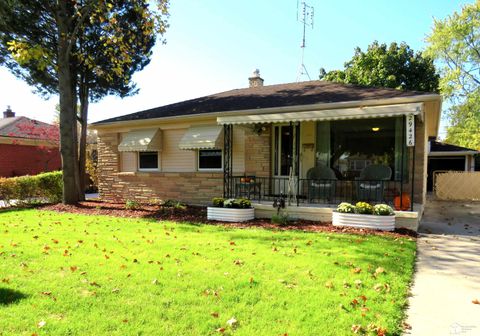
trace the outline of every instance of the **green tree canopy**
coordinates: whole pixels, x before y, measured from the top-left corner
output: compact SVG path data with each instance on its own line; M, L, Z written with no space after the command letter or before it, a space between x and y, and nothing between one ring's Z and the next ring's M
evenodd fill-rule
M480 138L479 134L480 124L480 0L472 4L464 6L460 13L455 12L443 20L435 20L433 30L427 38L428 46L425 52L426 56L434 58L439 66L441 74L440 86L442 94L448 99L451 105L447 115L450 125L447 129L447 142L480 150Z
M38 92L45 95L58 93L60 100L60 143L64 184L64 203L75 203L83 194L82 184L85 165L86 124L88 113L88 102L98 100L109 94L125 96L136 92L132 77L133 73L141 69L149 63L152 49L157 36L163 34L167 26L165 18L168 14L168 0L157 0L157 9L153 11L149 0L79 0L65 1L47 0L41 1L19 0L2 0L0 4L0 63L6 66L17 76L36 88ZM77 120L81 125L80 152L77 151ZM76 109L79 101L80 109Z
M436 72L432 58L422 56L421 52L415 52L405 43L398 44L394 42L388 46L375 41L367 47L367 51L362 51L359 47L355 48L354 55L351 60L345 63L343 70L334 70L327 73L322 69L320 71L320 79L337 82L378 87L386 87L404 90L413 90L431 92L438 92L439 82L439 76Z

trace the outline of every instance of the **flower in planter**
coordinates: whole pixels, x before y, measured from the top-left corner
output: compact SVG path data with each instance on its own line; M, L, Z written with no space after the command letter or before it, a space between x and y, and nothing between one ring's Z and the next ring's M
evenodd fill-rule
M337 207L336 211L342 213L355 213L355 206L347 202L341 202Z
M393 209L389 206L385 204L378 204L373 207L373 212L375 215L386 216L394 215L394 213Z
M355 212L359 214L373 214L373 210L374 210L373 206L368 203L364 202L357 202L355 206Z
M213 208L214 207L224 207L224 200L225 202L224 198L218 197L216 197L212 199Z

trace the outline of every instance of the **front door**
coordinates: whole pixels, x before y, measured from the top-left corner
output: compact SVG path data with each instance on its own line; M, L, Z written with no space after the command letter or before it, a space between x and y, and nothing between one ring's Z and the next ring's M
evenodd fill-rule
M273 163L272 167L274 179L274 194L287 194L288 188L288 178L290 174L290 170L295 166L295 172L293 175L297 176L299 169L298 157L299 147L299 141L300 137L299 126L285 125L278 125L273 127ZM294 147L294 137L296 137L296 142Z

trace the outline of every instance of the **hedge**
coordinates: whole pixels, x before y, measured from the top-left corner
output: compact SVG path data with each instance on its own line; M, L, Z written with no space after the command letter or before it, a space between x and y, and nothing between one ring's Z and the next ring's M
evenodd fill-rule
M11 200L16 200L21 203L31 203L41 201L46 201L50 203L56 203L62 200L63 181L62 183L62 171L54 171L31 176L24 176L9 178L0 178L0 199L9 205Z

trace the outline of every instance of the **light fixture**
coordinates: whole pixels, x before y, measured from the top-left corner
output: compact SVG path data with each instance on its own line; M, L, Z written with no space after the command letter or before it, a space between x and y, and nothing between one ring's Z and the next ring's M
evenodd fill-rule
M372 127L372 131L376 132L380 130L380 128L378 127Z

